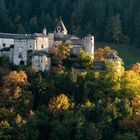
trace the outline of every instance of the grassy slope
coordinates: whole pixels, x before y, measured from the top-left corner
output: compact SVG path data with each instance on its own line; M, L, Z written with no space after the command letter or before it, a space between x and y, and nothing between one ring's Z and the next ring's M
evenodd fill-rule
M131 46L120 45L119 47L115 44L101 43L97 42L96 44L95 42L95 50L98 48L108 47L107 46L111 48L117 50L115 51L119 52L120 57L123 59L125 66L126 69L132 68L130 67L135 63L140 62L140 48L136 48Z

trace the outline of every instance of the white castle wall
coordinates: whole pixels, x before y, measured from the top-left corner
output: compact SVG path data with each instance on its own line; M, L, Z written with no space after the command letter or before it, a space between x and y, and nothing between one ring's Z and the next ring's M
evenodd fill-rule
M44 50L48 52L49 46L49 41L48 37L36 37L36 50Z
M13 59L14 65L20 65L20 62L23 61L24 61L24 64L27 65L27 52L30 50L35 50L36 46L36 43L34 39L25 39L27 40L23 39L23 40L16 39L14 43L15 44L14 49L14 61ZM20 56L21 54L21 58Z
M9 39L11 38L7 39L9 38L0 38L0 49L4 48L5 47L11 47L9 46L14 44L14 39ZM4 45L5 45L5 46L4 47Z

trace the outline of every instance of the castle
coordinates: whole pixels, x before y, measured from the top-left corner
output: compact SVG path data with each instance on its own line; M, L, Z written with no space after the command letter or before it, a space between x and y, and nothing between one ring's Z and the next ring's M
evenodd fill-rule
M90 35L87 36L82 39L76 36L68 34L68 32L62 20L60 19L56 27L55 28L53 33L47 33L47 28L46 30L45 26L42 33L26 34L16 34L4 33L0 33L0 56L7 56L10 58L10 62L14 65L30 65L36 67L38 70L43 71L49 71L51 67L51 58L49 52L49 50L53 47L60 45L58 44L66 43L70 45L71 53L75 55L79 55L81 49L85 51L93 58L94 56L94 36Z

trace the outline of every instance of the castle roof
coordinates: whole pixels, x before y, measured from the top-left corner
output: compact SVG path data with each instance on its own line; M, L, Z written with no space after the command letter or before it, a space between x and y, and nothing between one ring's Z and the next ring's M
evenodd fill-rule
M93 37L93 35L89 34L85 37Z
M33 39L34 38L33 35L29 34L23 34L21 35L22 34L15 36L14 39Z
M61 31L68 32L66 27L63 22L62 19L60 19L54 31L57 31L58 27L62 28L61 29Z
M26 34L19 34L5 33L0 33L0 38L4 38L13 39L34 39L36 37L46 37L48 36L42 33Z
M6 33L0 33L0 38L5 38L14 39L16 37L24 35L22 34L18 34Z
M121 60L121 59L117 54L113 52L114 53L109 54L106 58L106 59L110 59L111 58L112 59Z
M33 37L47 37L47 35L43 33L35 33L34 32Z
M30 56L45 56L50 57L50 53L49 55L46 51L33 51L32 55Z
M80 39L80 38L74 35L67 34L69 35L65 35L64 38L65 41L73 39Z
M72 45L83 45L83 41L80 39L72 39L70 40L71 44Z

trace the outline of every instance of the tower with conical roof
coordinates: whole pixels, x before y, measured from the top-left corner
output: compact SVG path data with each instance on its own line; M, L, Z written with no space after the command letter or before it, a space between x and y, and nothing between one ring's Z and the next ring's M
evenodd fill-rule
M43 30L43 34L47 35L47 30L45 26L44 26Z
M54 32L56 36L62 38L66 35L67 35L68 32L65 25L64 24L61 18L60 18L58 22L56 28L55 26Z

